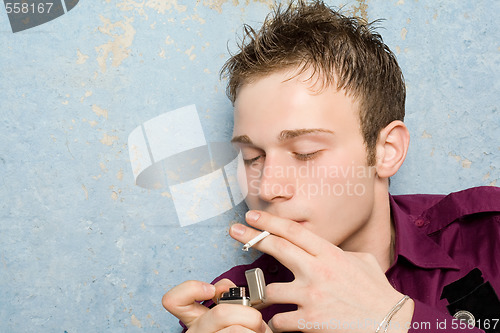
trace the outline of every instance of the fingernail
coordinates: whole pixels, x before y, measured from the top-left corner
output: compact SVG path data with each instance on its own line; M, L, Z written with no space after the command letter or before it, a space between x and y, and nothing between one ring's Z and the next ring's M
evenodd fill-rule
M240 236L244 234L245 232L245 227L243 225L239 224L234 224L233 226L232 224L231 230L234 235Z
M246 213L246 220L249 221L255 222L259 219L260 215L260 213L251 210Z
M270 329L274 332L275 330L272 324L272 320L273 319L269 320L267 324Z
M265 322L263 321L262 320L261 329L260 327L260 332L265 333L266 331L266 326L267 326Z

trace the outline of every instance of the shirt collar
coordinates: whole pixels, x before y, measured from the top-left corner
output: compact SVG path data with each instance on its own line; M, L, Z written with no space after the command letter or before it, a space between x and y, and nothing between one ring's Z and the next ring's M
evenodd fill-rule
M395 230L395 260L393 266L397 264L401 257L405 258L414 265L425 269L440 268L459 269L459 267L449 255L437 244L417 227L418 221L416 216L413 216L406 212L398 204L394 197L390 195L391 212Z

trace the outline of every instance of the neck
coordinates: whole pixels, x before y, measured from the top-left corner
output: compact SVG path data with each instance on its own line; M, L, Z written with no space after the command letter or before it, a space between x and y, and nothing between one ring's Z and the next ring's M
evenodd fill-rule
M348 241L340 245L342 249L348 251L370 253L375 256L381 268L384 272L388 270L393 263L394 255L394 246L395 230L392 222L389 197L387 186L376 186L374 197L374 204L372 213L366 224Z

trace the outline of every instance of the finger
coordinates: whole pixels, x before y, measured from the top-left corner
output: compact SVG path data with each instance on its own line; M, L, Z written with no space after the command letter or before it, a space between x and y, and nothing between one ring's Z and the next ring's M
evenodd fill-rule
M234 325L239 325L256 332L262 332L263 322L261 313L252 307L236 304L219 304L207 312L195 322L193 329L196 332L215 332Z
M224 328L224 329L217 331L217 333L254 333L256 332L240 325L232 325L232 326Z
M223 279L214 284L214 285L216 289L215 295L212 299L214 303L217 303L217 299L220 298L221 294L225 292L229 291L229 289L236 286L231 280L227 279Z
M330 246L331 243L317 235L299 223L289 219L279 217L263 211L249 211L246 216L246 221L251 225L256 228L269 231L272 234L279 236L288 240L311 255L316 256L320 254L326 245ZM257 219L253 219L252 216L257 216Z
M168 291L162 298L162 303L165 309L181 320L184 324L189 325L190 322L208 311L207 307L195 302L198 301L208 300L214 297L216 289L213 285L204 282L191 280L184 282Z
M273 332L282 332L301 331L305 329L307 323L305 319L299 317L298 311L292 311L290 312L285 312L274 315L268 323L268 325Z
M294 304L301 305L301 300L308 300L310 295L302 295L301 292L304 288L298 288L295 282L293 281L289 283L271 283L266 286L266 296L265 305L268 306L274 304Z
M295 273L304 271L310 255L305 251L289 241L287 239L277 236L271 234L253 246L253 247L274 257L293 272ZM248 242L262 232L259 231L240 224L235 224L231 226L230 232L230 236L244 244Z
M243 333L273 333L269 327L264 323L266 322L262 322L262 329L258 331L254 331L240 325L234 325L230 327L225 328L217 332L218 333L236 333L234 332Z

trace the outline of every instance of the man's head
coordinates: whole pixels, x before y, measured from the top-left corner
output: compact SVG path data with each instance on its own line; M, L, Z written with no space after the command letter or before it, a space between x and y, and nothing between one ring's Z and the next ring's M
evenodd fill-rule
M265 21L261 29L257 31L245 25L243 42L240 46L240 52L231 57L224 66L221 73L229 78L227 93L233 104L237 98L239 89L245 84L279 71L299 68L298 73L310 70L321 83L319 90L332 85L339 89L345 89L348 95L356 99L359 104L359 116L362 134L366 145L369 166L375 163L375 145L380 130L395 120L403 120L405 111L405 87L403 77L394 55L383 42L381 36L373 31L372 27L359 19L344 16L328 7L321 1L316 1L310 4L300 1L296 4L292 3L285 9L278 7Z
M408 144L408 132L401 120L404 114L404 85L400 70L393 56L377 35L372 34L367 26L332 11L320 2L308 6L300 2L298 7L290 7L283 11L278 9L258 33L246 27L247 37L241 51L229 60L223 70L229 77L228 93L234 105L234 125L232 142L240 147L245 163L248 191L246 201L249 207L294 220L333 243L346 249L359 250L361 244L369 243L378 235L380 228L389 228L390 213L388 209L387 178L393 175L404 161Z

